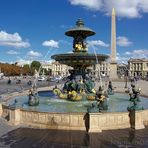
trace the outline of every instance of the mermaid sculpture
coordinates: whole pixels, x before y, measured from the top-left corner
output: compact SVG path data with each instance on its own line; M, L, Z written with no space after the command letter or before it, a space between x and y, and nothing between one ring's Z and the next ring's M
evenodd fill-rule
M29 97L28 102L29 106L35 106L39 104L39 99L37 91L35 91L32 87L29 91Z
M132 87L131 91L132 90L129 94L130 96L130 100L128 100L133 102L136 101L140 102L140 97L139 99L141 89L135 86L135 84L131 84L131 89Z
M107 100L108 96L106 92L104 91L103 87L100 86L98 91L96 93L96 101L92 103L92 105L88 108L88 112L100 112L104 110L107 110L108 109Z
M140 88L135 86L135 84L131 84L131 88L132 88L129 94L130 96L129 102L130 101L131 101L131 105L127 107L128 112L129 111L134 110L143 110L144 109L142 105L139 103L141 102L140 99L140 93L141 89Z

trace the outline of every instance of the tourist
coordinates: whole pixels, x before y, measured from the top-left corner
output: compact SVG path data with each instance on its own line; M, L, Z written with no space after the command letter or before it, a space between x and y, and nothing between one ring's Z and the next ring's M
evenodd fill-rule
M9 77L7 84L11 84L11 79Z

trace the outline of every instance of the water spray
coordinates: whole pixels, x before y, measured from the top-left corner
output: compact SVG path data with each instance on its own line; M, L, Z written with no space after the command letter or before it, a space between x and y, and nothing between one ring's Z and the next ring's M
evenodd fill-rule
M99 64L97 56L96 51L94 46L91 47L93 48L96 59L97 65ZM100 84L102 88L102 80L100 70L98 67L99 76Z

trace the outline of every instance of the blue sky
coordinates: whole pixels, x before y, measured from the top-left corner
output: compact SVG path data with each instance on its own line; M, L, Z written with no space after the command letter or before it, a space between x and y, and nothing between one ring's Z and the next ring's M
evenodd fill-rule
M94 36L87 38L89 45L89 52L93 52L92 47L95 47L97 53L110 54L111 26L111 11L113 7L115 8L117 17L116 16L117 34L117 58L118 62L124 62L131 58L148 58L148 28L147 30L148 22L148 0L117 0L119 1L111 0L1 0L0 3L0 62L7 62L12 63L17 62L26 63L35 60L46 61L50 61L50 56L57 53L61 53L68 52L72 51L72 38L68 37L64 35L65 31L74 26L77 19L82 18L87 26L95 31L97 33Z

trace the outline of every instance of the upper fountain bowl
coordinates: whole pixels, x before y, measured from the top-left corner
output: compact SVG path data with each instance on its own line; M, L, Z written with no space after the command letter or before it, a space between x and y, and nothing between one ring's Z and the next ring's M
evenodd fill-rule
M85 38L89 36L95 35L95 32L91 29L87 27L84 26L84 23L82 19L78 19L76 23L76 26L72 28L65 32L65 35L73 37L76 37L80 35L84 37L82 38Z

